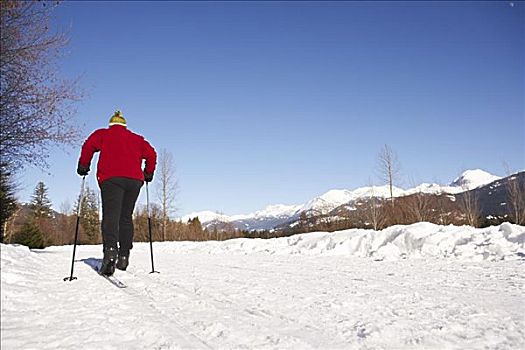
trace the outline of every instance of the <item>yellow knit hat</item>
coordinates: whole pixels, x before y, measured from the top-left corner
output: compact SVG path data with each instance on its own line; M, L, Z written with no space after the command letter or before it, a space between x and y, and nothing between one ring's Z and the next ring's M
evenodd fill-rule
M122 116L122 112L119 110L117 110L110 119L109 124L109 126L116 125L118 125L127 126L125 118Z

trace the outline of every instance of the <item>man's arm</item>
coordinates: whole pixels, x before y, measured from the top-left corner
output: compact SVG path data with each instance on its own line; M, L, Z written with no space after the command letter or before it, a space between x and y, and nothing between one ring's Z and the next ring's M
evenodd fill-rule
M89 171L91 161L94 153L100 151L100 147L102 136L102 130L97 130L90 135L84 143L81 150L81 154L78 162L79 170L81 167Z
M145 181L150 182L152 181L153 175L155 171L157 155L153 147L145 140L143 142L143 149L142 156L144 160L145 158L145 167L144 169Z

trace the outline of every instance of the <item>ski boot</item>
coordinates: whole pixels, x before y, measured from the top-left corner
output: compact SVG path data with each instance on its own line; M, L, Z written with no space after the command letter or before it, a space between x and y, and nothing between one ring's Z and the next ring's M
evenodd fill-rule
M113 274L115 270L115 262L117 258L117 249L114 247L104 247L104 255L101 267L100 268L99 273L108 276L114 275Z
M129 250L125 251L126 250L119 250L118 257L116 265L116 268L120 270L125 271L129 264Z

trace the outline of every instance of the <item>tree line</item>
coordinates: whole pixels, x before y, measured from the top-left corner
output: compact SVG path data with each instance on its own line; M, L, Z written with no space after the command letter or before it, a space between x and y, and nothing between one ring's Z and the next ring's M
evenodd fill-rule
M505 186L508 194L508 216L504 218L500 217L485 218L480 215L478 202L474 191L467 191L457 195L416 193L406 196L395 198L395 206L392 205L392 198L384 198L372 195L356 201L351 208L340 208L335 212L328 214L302 212L297 222L291 227L287 225L270 230L249 231L237 229L228 223L218 223L204 228L198 217L184 222L166 217L162 204L153 203L150 207L150 216L152 224L152 240L157 241L197 241L224 240L236 238L275 238L316 231L335 231L353 228L359 228L380 230L393 225L401 224L405 225L423 221L438 224L469 225L479 227L498 224L504 221L525 224L525 206L523 206L523 196L518 196L513 190L523 191L523 183L519 184L517 176L509 179ZM101 244L100 221L100 201L96 191L86 187L83 199L77 198L73 207L64 203L59 212L52 210L47 188L42 181L36 185L30 204L15 203L11 209L13 213L3 224L3 242L23 244L32 248L42 248L52 245L72 244L74 235L77 213L80 209L79 244ZM148 213L145 204L137 207L133 217L135 232L135 242L147 242L149 238ZM519 199L513 203L522 206L518 207L512 205L514 198Z
M73 244L77 215L80 215L78 244L101 244L101 202L96 191L88 187L84 191L82 198L78 197L73 207L64 202L61 206L60 211L53 211L48 188L43 182L39 182L35 188L29 204L16 203L13 196L13 203L2 216L6 218L2 224L2 242L7 243L22 244L32 248L42 248L52 245ZM186 222L182 222L171 219L165 215L166 211L162 205L154 203L150 206L150 216L152 224L152 237L153 241L176 240L188 240L197 241L202 240L223 239L227 237L215 230L204 229L197 217ZM138 207L133 216L135 235L134 240L140 242L149 241L148 213L146 206L142 205Z

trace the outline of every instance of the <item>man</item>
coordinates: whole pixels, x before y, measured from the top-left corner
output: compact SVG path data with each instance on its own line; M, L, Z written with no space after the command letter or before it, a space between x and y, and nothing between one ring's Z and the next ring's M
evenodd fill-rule
M103 252L104 256L99 273L110 276L114 273L115 267L125 271L129 263L129 256L132 246L134 229L132 219L135 204L144 181L152 182L156 164L156 153L154 149L143 137L128 130L126 122L120 111L116 111L111 118L107 129L100 129L93 132L83 144L77 170L78 175L85 176L90 170L90 163L95 152L100 152L97 169L97 179L101 190L103 215L102 224ZM146 167L142 170L143 159Z

